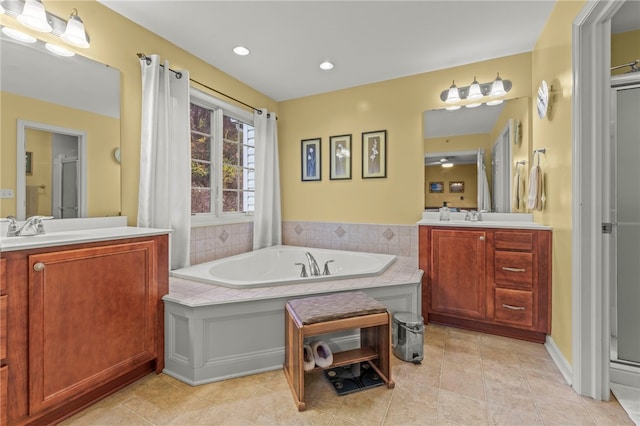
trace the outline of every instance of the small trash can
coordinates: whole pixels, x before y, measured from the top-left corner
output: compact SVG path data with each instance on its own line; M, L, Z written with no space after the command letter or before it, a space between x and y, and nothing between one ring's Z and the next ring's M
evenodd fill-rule
M410 312L397 312L393 314L392 329L392 345L393 353L397 358L418 364L423 360L424 322L421 315Z

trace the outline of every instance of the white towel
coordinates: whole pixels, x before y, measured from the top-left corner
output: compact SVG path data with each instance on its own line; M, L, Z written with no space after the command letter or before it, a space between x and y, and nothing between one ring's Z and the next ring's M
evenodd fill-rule
M539 165L531 167L529 182L529 188L527 200L527 209L543 211L546 199L544 192L543 173Z

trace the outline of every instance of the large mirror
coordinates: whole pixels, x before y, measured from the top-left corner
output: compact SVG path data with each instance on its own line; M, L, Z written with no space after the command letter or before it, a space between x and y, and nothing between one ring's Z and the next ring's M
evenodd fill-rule
M423 118L425 156L424 167L425 174L424 205L427 211L437 210L445 201L453 210L482 210L496 212L526 212L525 192L530 153L530 98L518 98L506 101L499 105L491 106L484 105L474 108L463 108L453 111L443 109L424 111Z
M3 196L0 211L2 218L12 214L21 220L34 214L64 218L106 216L120 215L121 192L120 162L116 155L120 147L120 71L78 55L71 57L60 57L49 52L41 41L28 44L8 39L3 33L1 42L2 60L0 69L2 96L1 122L2 128L2 173L0 177Z

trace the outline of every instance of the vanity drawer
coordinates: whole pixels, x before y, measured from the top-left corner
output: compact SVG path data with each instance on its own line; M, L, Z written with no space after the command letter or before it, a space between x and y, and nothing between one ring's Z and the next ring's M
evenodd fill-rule
M533 250L534 234L533 232L515 232L495 231L495 250L512 250L531 251Z
M530 290L533 286L533 253L521 252L495 251L495 284L499 286L504 286L520 288Z
M496 288L495 293L495 321L529 328L533 326L533 293L528 291L506 289Z
M0 296L0 361L4 360L7 356L7 325L8 303L8 295L3 295L5 296Z

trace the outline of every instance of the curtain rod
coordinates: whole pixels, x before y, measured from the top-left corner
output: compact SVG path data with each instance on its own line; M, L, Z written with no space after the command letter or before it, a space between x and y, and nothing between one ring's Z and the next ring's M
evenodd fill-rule
M252 106L231 96L217 90L192 78L189 78L190 81L206 88L210 90L245 106L255 111L262 115L262 110ZM143 58L146 62L148 66L151 62L151 58L147 57L144 53L137 53L138 58L142 60ZM169 68L169 71L173 72L179 80L182 76L182 73ZM159 65L164 68L164 64Z

